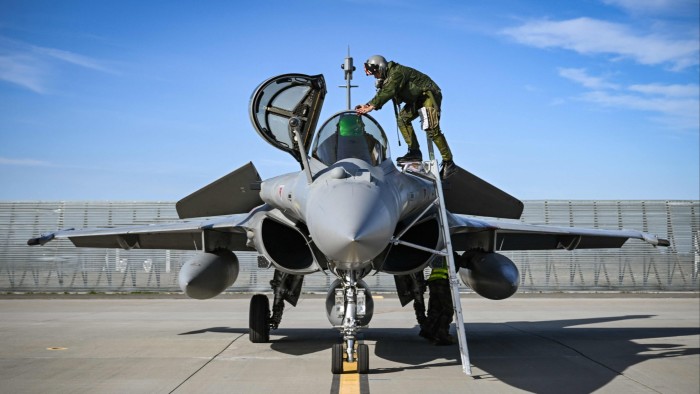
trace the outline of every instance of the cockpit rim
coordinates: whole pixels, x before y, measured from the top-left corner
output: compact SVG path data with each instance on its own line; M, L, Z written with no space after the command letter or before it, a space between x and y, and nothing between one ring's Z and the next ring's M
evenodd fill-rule
M308 152L308 156L317 160L326 165L329 165L333 163L327 163L316 155L316 151L319 143L319 138L321 138L321 133L332 120L344 114L349 114L356 115L356 111L351 109L345 109L336 112L330 116L315 130L311 143L311 148ZM378 141L382 146L383 157L379 162L372 164L376 166L391 158L390 151L389 140L382 126L375 118L368 114L364 114L362 115L357 115L363 118L369 119L376 128L379 133L382 140ZM373 134L368 132L368 134L373 135Z

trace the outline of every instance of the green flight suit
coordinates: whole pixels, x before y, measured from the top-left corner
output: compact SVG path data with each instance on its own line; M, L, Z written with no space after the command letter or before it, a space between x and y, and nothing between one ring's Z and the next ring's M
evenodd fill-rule
M435 112L435 124L425 131L439 149L443 160L452 160L452 154L445 138L440 129L439 122L440 108L442 97L440 88L426 75L412 68L390 61L387 68L386 77L383 84L378 90L375 96L368 104L373 105L375 109L379 109L390 100L394 99L398 104L406 103L397 116L398 127L410 149L415 150L420 148L411 122L419 116L419 110L424 107Z

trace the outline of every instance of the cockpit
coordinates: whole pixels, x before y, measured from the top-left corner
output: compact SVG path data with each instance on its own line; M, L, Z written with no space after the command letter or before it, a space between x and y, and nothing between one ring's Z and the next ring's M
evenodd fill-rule
M336 114L326 121L319 129L312 150L312 156L327 165L331 165L340 160L351 158L359 159L369 163L373 166L377 166L387 159L387 139L382 129L374 119L368 116L359 116L353 111L345 111Z
M351 158L359 159L377 167L389 157L387 139L381 127L372 117L367 115L359 116L352 110L338 112L329 119L315 132L326 90L326 84L322 75L311 76L302 74L284 74L270 79L262 83L253 93L250 104L250 115L253 126L259 135L269 143L279 149L288 152L301 164L303 160L302 156L309 154L322 163L329 166L340 160Z

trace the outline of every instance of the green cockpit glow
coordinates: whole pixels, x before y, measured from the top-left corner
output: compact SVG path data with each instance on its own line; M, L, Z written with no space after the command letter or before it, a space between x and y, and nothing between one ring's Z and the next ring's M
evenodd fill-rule
M360 136L364 134L363 125L362 121L358 115L349 114L341 117L338 124L339 130L340 137Z

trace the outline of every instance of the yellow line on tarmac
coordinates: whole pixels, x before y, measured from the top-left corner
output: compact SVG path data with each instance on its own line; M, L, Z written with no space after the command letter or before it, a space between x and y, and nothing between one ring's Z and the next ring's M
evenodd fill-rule
M340 381L339 394L360 394L360 376L358 372L357 366L357 362L350 363L344 360L343 365L343 374L340 375Z

